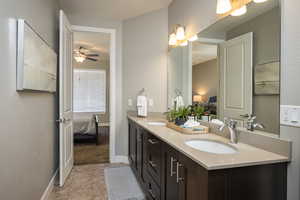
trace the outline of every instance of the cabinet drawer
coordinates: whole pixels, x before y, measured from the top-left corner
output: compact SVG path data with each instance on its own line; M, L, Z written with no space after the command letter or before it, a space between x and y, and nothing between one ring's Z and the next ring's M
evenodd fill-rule
M158 185L160 185L161 175L161 168L162 162L161 158L162 154L161 147L162 149L162 143L159 139L154 136L150 134L148 134L147 141L147 150L145 162L146 162L147 169L149 173L154 179Z
M153 179L148 173L145 173L145 191L147 198L147 199L154 200L160 200L161 198L161 192L159 187Z

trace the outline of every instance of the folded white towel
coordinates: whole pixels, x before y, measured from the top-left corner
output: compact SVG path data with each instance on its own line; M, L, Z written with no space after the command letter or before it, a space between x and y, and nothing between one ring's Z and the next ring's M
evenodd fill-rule
M141 95L137 97L137 106L138 116L145 117L147 117L147 109L148 105L147 98L146 96Z

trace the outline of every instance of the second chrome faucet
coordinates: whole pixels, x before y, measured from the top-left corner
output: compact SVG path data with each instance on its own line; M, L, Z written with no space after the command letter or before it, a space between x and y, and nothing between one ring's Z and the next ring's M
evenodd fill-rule
M223 125L218 129L221 131L222 131L227 127L230 133L230 142L235 144L238 143L238 132L236 128L237 126L237 121L230 119L225 118L224 121Z

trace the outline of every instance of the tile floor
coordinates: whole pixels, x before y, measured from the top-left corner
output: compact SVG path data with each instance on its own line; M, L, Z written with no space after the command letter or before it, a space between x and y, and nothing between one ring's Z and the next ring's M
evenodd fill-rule
M105 167L117 167L125 164L93 164L89 165L83 165L75 166L72 171L65 184L62 188L56 186L50 196L49 200L107 200L107 193L105 184L104 171Z

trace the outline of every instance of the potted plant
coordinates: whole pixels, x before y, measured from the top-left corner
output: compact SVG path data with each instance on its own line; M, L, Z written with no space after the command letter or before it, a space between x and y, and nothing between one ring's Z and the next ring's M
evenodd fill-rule
M167 117L170 122L175 122L175 124L179 126L184 124L187 121L188 117L191 113L191 111L190 106L186 107L181 107L176 110L174 109L170 110L167 114Z
M193 111L196 118L197 116L197 119L201 119L201 118L204 114L205 109L204 108L204 107L199 105L195 105L193 108Z

